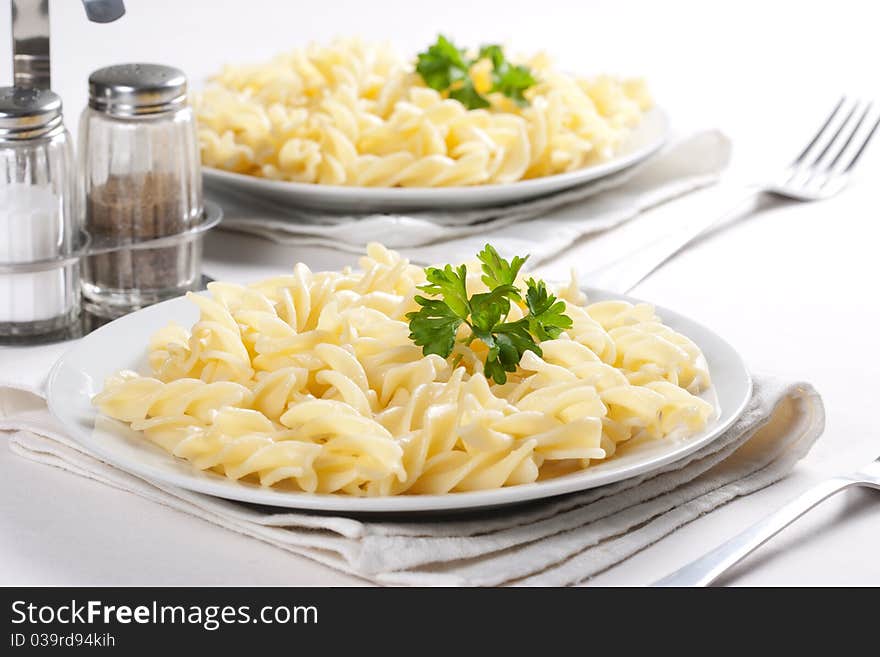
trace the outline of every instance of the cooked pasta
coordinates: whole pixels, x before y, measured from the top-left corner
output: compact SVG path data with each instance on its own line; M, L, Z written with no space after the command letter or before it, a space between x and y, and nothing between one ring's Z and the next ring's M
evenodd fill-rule
M217 282L209 285L210 295L189 295L200 311L199 321L189 330L173 324L156 332L148 347L150 377L126 370L110 378L93 401L103 414L125 422L174 455L229 477L310 492L358 495L437 494L523 484L583 469L613 456L622 443L691 434L705 428L715 408L696 395L711 385L706 363L697 345L663 324L649 305L610 300L589 304L574 284L556 290L572 319L572 328L540 344L542 356L526 350L517 370L501 386L486 378L472 348L464 349L449 359L423 353L409 338L405 314L415 308L415 286L424 283L424 271L379 244L371 244L360 262L360 271L312 272L301 263L290 273L246 286ZM486 289L478 271L468 275L468 288Z
M505 183L575 170L611 157L651 103L644 85L640 80L620 80L607 76L583 80L556 70L544 55L526 60L538 82L524 93L529 103L522 107L500 93L487 93L491 85L484 60L474 65L471 74L479 91L486 92L492 106L468 111L463 104L425 86L420 76L388 47L366 44L358 40L339 40L327 46L312 45L257 65L226 66L195 100L203 162L207 166L277 180L334 185L428 187Z

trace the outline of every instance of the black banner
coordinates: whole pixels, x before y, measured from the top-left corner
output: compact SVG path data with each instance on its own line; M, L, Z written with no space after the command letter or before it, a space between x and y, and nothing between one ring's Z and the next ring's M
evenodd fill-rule
M831 630L834 611L842 612L847 606L833 603L833 598L843 598L838 590L804 593L791 590L550 589L204 588L12 588L0 589L3 634L0 638L0 655L16 655L35 650L89 649L139 655L144 650L171 650L196 645L202 650L231 655L233 651L296 652L306 647L324 649L321 654L335 655L347 647L360 654L412 652L449 646L462 655L474 653L468 646L474 636L489 641L494 653L504 646L522 649L529 645L549 647L588 646L612 638L624 647L647 639L667 648L672 635L685 639L693 627L729 648L740 638L762 636L762 645L782 632L785 617L798 617L799 632L809 627ZM848 622L854 621L853 610L848 609ZM821 595L821 606L812 602ZM742 635L746 618L748 633Z

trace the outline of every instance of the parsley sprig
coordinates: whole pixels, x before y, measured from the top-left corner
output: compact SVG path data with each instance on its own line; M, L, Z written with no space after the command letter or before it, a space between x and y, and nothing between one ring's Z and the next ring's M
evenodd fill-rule
M416 295L415 300L421 308L406 315L409 321L410 337L425 355L436 354L446 358L454 351L460 327L465 324L470 332L460 340L468 347L476 340L483 342L488 349L484 366L485 376L500 384L506 383L508 372L514 372L526 350L542 356L539 342L558 337L563 330L572 327L572 321L565 313L565 302L550 294L543 280L527 279L525 295L516 285L517 275L529 257L517 256L507 262L491 245L487 244L478 255L487 292L468 295L466 265L455 268L450 265L440 268L430 267L425 270L427 283L418 288L431 297ZM515 321L507 321L512 304L519 304L527 314Z
M470 76L470 69L473 64L482 59L488 59L492 65L492 85L488 93L498 92L509 98L521 107L529 104L523 93L537 82L530 69L522 65L513 65L506 58L501 45L485 45L480 48L477 58L469 58L464 50L459 48L443 35L439 35L436 42L425 51L418 54L416 70L429 88L446 93L449 97L459 101L468 109L488 108L491 102L477 90Z

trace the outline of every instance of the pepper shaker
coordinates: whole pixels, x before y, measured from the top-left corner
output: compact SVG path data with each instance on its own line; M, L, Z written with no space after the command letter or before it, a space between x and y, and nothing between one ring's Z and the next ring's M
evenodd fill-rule
M7 341L47 335L73 325L80 311L79 278L79 257L87 244L79 226L79 210L72 142L62 120L62 104L60 98L49 89L29 89L0 87L0 339Z
M97 314L114 315L179 295L198 286L201 278L201 235L207 227L203 204L199 149L193 113L187 102L187 83L184 74L175 68L154 64L123 64L100 69L89 76L89 102L81 117L79 143L81 176L85 202L85 225L92 238L91 254L86 258L82 286L89 310Z

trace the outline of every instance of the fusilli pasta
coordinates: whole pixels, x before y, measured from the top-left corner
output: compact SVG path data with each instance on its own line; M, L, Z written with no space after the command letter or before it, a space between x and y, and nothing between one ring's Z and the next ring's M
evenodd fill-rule
M539 55L527 61L539 82L525 92L530 103L522 108L499 93L489 94L491 108L472 110L426 86L408 63L386 47L342 39L327 46L312 45L257 65L227 66L195 100L203 162L207 166L278 180L335 185L429 187L506 183L575 170L610 157L652 102L640 80L620 80L606 76L583 80L555 70L545 56ZM475 65L472 75L479 90L486 92L491 84L483 62Z
M697 395L711 384L706 364L697 345L663 324L650 306L613 300L589 304L574 284L558 289L574 325L556 339L541 342L542 357L526 350L517 371L501 386L486 379L479 357L446 358L426 355L409 338L405 314L415 308L416 285L424 283L424 271L378 244L371 244L360 262L361 271L312 272L301 263L290 273L246 286L212 282L209 296L189 295L200 311L200 320L189 330L173 324L156 332L148 348L151 377L124 370L111 378L93 401L103 414L125 422L174 455L229 477L312 492L358 495L433 494L516 485L575 471L612 456L622 443L695 433L705 427L715 409ZM484 290L479 271L468 275L468 288Z

